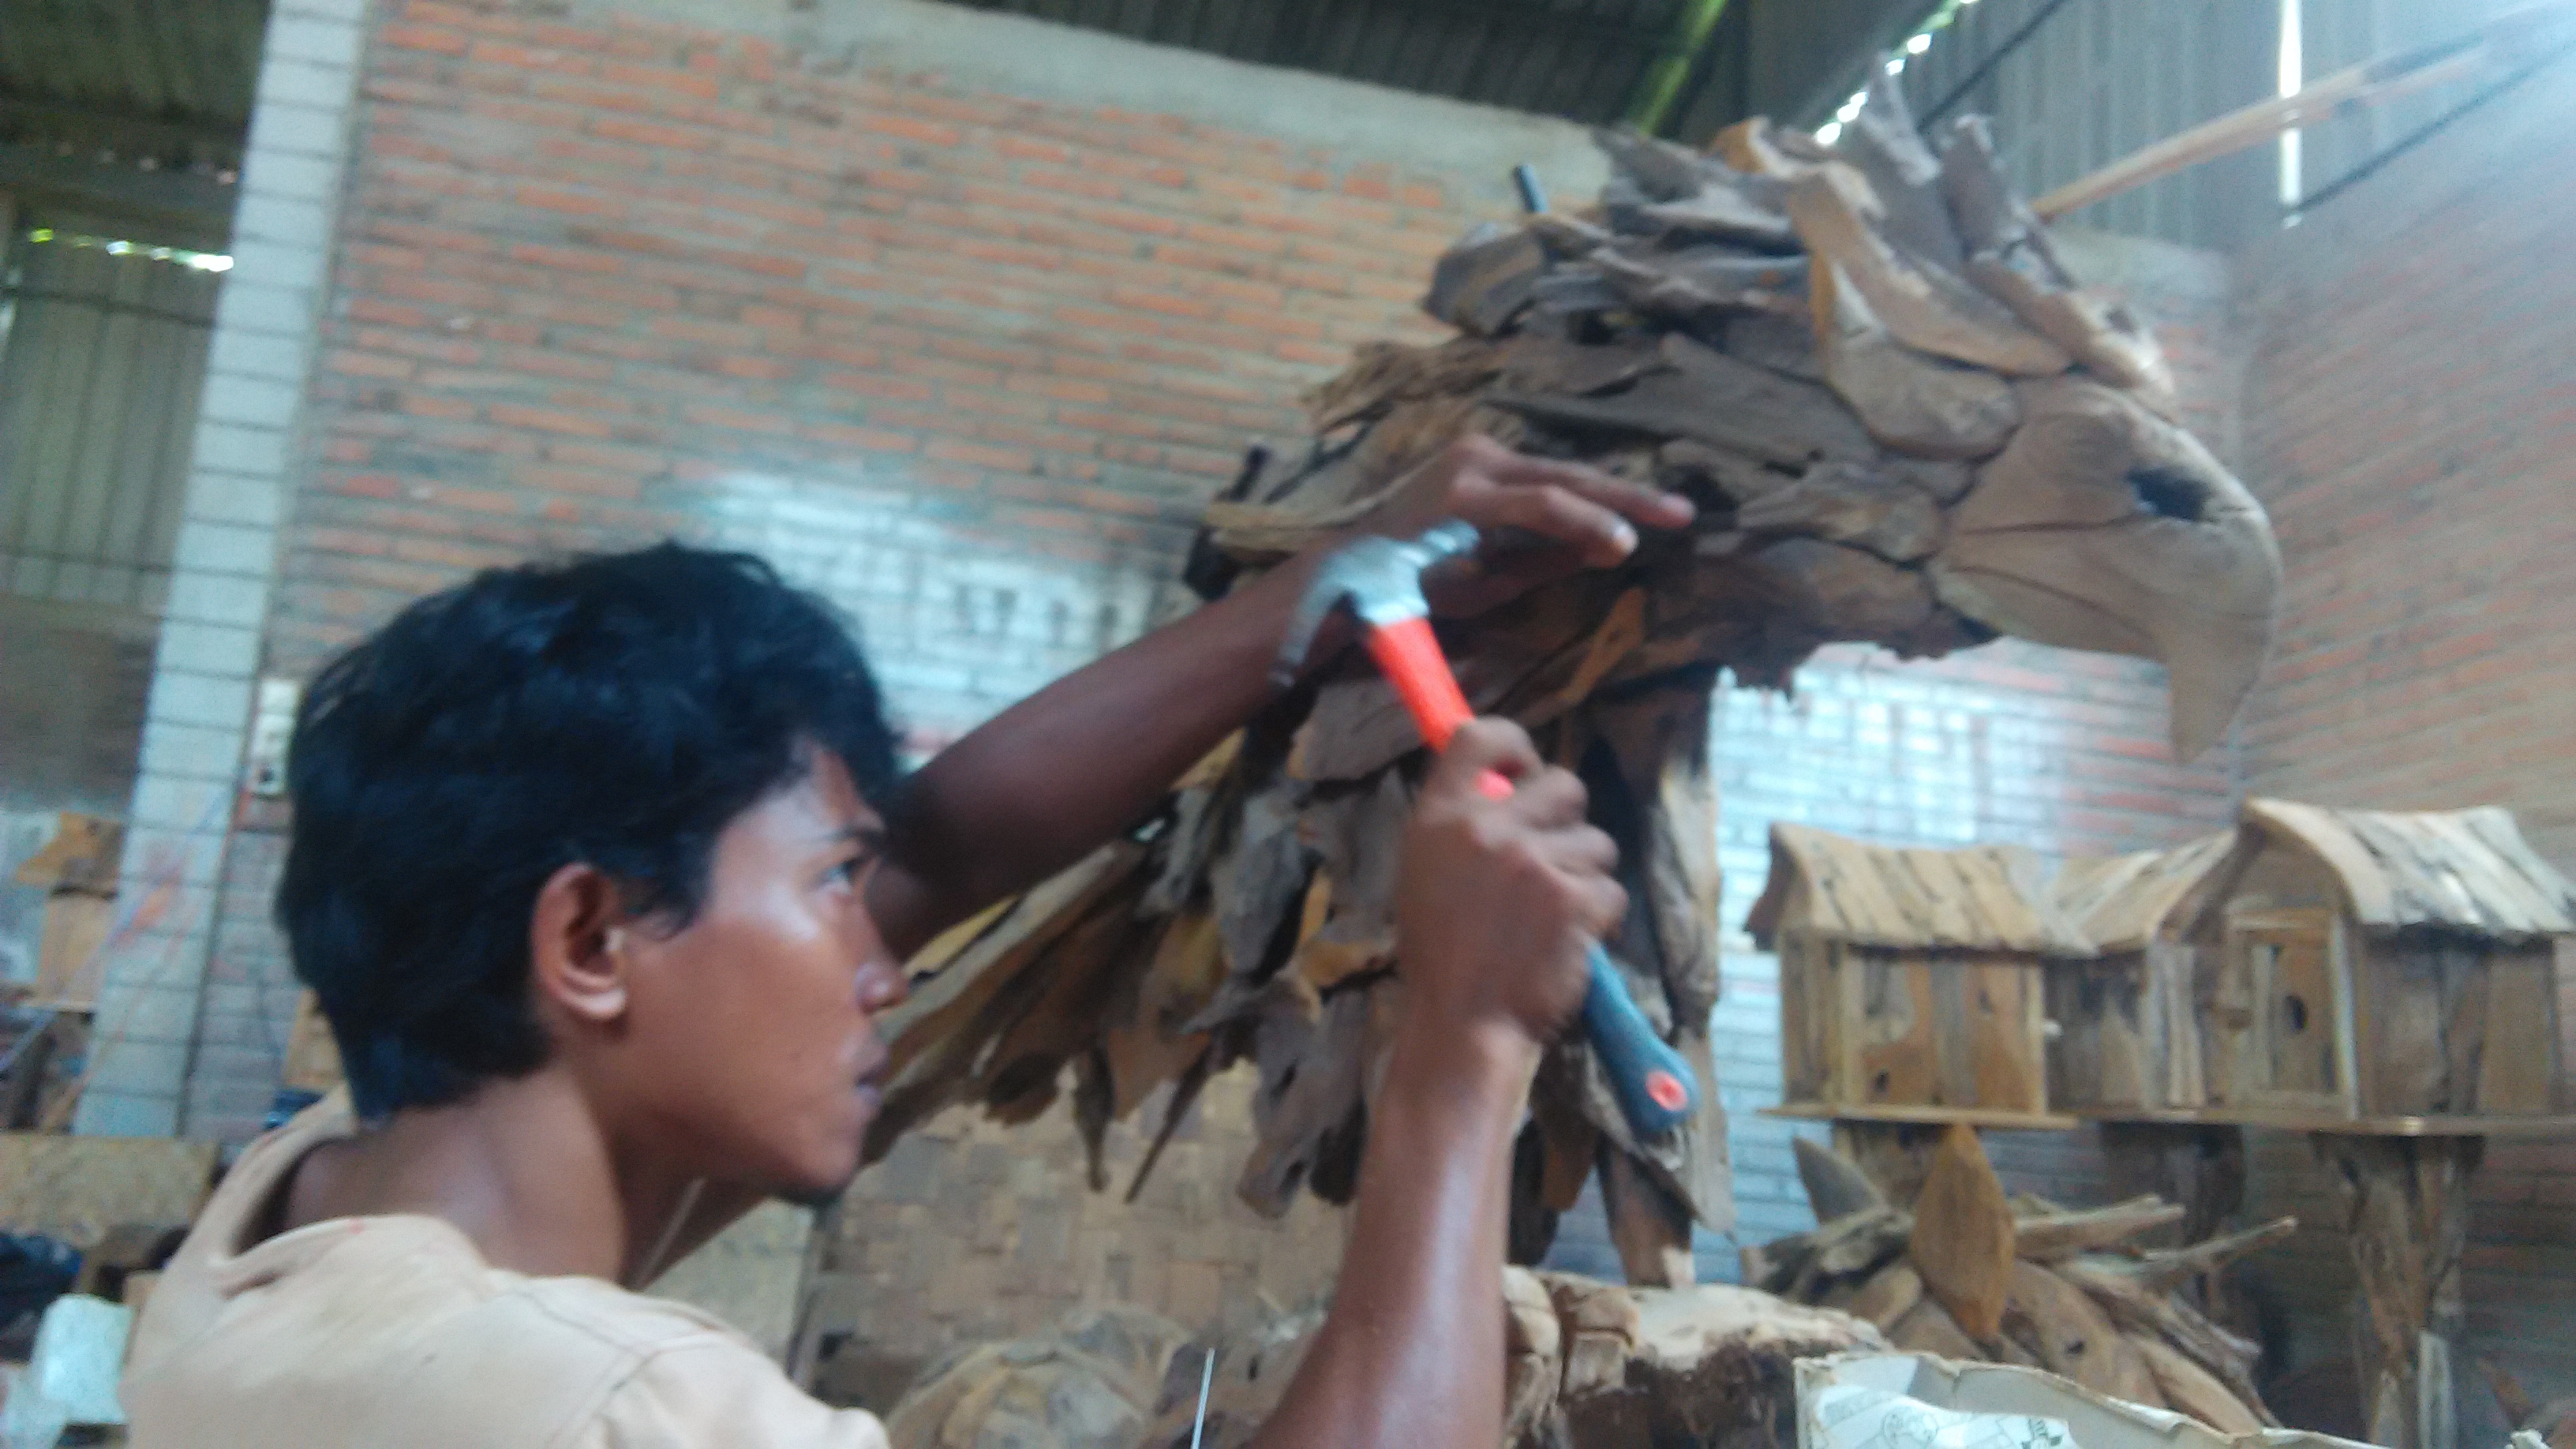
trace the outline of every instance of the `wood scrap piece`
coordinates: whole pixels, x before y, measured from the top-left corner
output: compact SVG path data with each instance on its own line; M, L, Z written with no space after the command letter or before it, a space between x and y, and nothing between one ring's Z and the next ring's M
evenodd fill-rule
M1924 1298L1921 1276L1909 1264L1895 1263L1868 1279L1844 1306L1845 1310L1886 1330L1908 1315Z
M1738 243L1769 249L1795 248L1796 234L1780 202L1781 193L1777 183L1761 185L1770 178L1745 177L1738 185L1704 179L1701 190L1688 198L1668 201L1648 201L1634 208L1621 230L1684 239L1703 239Z
M1933 592L1920 572L1894 565L1867 551L1804 537L1787 537L1757 548L1742 564L1748 585L1763 589L1780 610L1776 626L1800 629L1814 642L1848 639L1883 641L1900 648L1904 637L1927 625L1933 618Z
M1547 263L1546 254L1539 241L1524 230L1484 222L1436 261L1429 292L1421 305L1430 316L1480 336L1495 336L1506 330L1515 316L1531 302L1535 283Z
M1864 176L1884 212L1881 224L1891 243L1918 263L1957 273L1966 256L1943 186L1943 168L1918 130L1896 78L1874 66L1860 112L1844 128L1834 149Z
M2143 1359L2153 1375L2166 1407L2195 1419L2224 1434L2232 1435L2259 1432L2265 1422L2242 1402L2219 1378L2188 1356L2154 1335L2133 1335L2128 1340L2129 1347Z
M1973 1129L1961 1124L1947 1126L1915 1207L1910 1256L1928 1291L1970 1337L1991 1340L2000 1330L2016 1261L2013 1216L2004 1192Z
M1627 1363L1641 1337L1641 1322L1635 1299L1624 1287L1572 1274L1543 1271L1537 1275L1547 1289L1562 1330L1564 1368L1561 1398L1569 1403L1625 1384Z
M1931 555L1939 545L1943 524L1940 509L1926 493L1868 465L1829 461L1814 465L1796 479L1738 507L1735 523L1744 531L1795 533L1863 549L1893 563L1911 563Z
M2299 1219L2285 1215L2269 1222L2178 1249L2149 1251L2136 1260L2132 1274L2146 1286L2170 1290L2213 1271L2234 1259L2294 1235Z
M1519 1444L1553 1413L1564 1374L1564 1332L1548 1287L1536 1274L1524 1269L1507 1266L1503 1273L1503 1297L1505 1309L1505 1444Z
M1325 1151L1327 1136L1343 1128L1361 1104L1370 1021L1370 994L1360 987L1337 991L1326 1001L1312 1035L1301 1039L1295 1049L1295 1069L1274 1095L1266 1091L1254 1098L1258 1136L1238 1178L1237 1197L1266 1218L1284 1217Z
M1650 372L1665 370L1669 366L1652 346L1616 343L1596 345L1534 333L1524 333L1513 338L1501 361L1500 385L1515 391L1582 396L1612 390Z
M2005 1323L2023 1329L2014 1336L2035 1342L2043 1367L2091 1390L2133 1402L2161 1407L2163 1402L2149 1365L2087 1294L2038 1263L2025 1260L2014 1264L2006 1302Z
M1606 155L1616 173L1653 199L1670 201L1696 196L1703 185L1703 173L1698 157L1688 149L1660 139L1617 128L1595 127L1591 135L1597 147Z
M1985 1360L1986 1355L1977 1342L1969 1337L1936 1299L1927 1296L1921 1299L1886 1330L1892 1345L1907 1352L1922 1353L1956 1361L1973 1362Z
M1971 253L1962 274L2107 381L2135 391L2160 414L2171 417L2177 405L2174 375L2150 329L2125 307L2081 288L2062 263L2044 225L2013 192L2000 170L1985 119L1969 116L1954 125L1944 145L1940 177Z
M1656 1179L1641 1162L1604 1137L1600 1150L1600 1183L1610 1234L1630 1285L1686 1289L1696 1281L1691 1245L1692 1210Z
M1643 253L1605 247L1586 260L1626 304L1643 313L1687 320L1703 319L1734 311L1769 311L1792 315L1804 309L1792 288L1806 277L1804 261L1744 257L1717 248L1696 257L1691 253Z
M2064 372L2073 362L2067 352L1956 275L1915 264L1892 249L1871 218L1879 206L1866 181L1848 166L1833 162L1791 184L1787 206L1814 263L1839 266L1893 337L1919 350L2013 375L2044 377Z
M2182 1220L2185 1208L2153 1197L2143 1197L2097 1209L2020 1216L2016 1221L2017 1250L2022 1259L2043 1263L2103 1249Z
M1703 407L1735 419L1740 427L1758 427L1770 445L1763 454L1778 461L1801 463L1818 459L1870 460L1877 452L1857 418L1828 388L1771 372L1678 333L1667 333L1659 343L1661 358L1693 383ZM1725 438L1678 430L1673 436L1699 436L1725 447Z
M1832 1124L1832 1146L1838 1154L1854 1163L1891 1206L1910 1211L1920 1194L1942 1142L1944 1129L1932 1125L1838 1120Z
M2082 1256L2054 1266L2059 1275L2088 1293L2115 1323L2137 1337L2159 1336L2221 1380L2238 1400L2268 1426L2275 1423L2252 1378L2251 1367L2258 1356L2258 1347L2224 1330L2167 1295L2144 1286L2118 1269L2115 1260Z
M1811 143L1799 146L1796 132L1773 125L1767 117L1756 116L1726 127L1714 135L1707 145L1708 153L1738 172L1790 181L1814 169L1826 153Z
M1827 261L1815 268L1810 293L1814 329L1826 380L1856 412L1874 440L1914 456L1967 460L1990 455L2005 445L2022 416L2010 384L1990 371L1951 364L1905 346L1891 335L1839 266Z
M1853 1161L1805 1137L1795 1137L1791 1143L1800 1179L1808 1196L1813 1213L1821 1224L1833 1221L1850 1214L1889 1206L1884 1196Z

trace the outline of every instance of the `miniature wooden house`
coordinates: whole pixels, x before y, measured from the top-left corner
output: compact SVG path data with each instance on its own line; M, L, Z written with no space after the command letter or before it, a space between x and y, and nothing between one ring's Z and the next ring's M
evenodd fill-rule
M2415 813L2342 811L2257 798L2234 833L2163 855L2073 865L2054 891L2061 911L2097 942L2098 956L2065 974L2050 1001L2061 1034L2050 1067L2062 1106L2096 1115L2181 1116L2297 1127L2414 1130L2509 1125L2570 1111L2559 1032L2557 942L2576 934L2576 887L2531 851L2502 809Z
M2093 945L2092 957L2053 964L2047 979L2047 1011L2056 1028L2050 1046L2048 1076L2052 1105L2062 1111L2099 1115L2150 1114L2204 1104L2200 1020L2194 1001L2196 950L2177 924L2181 906L2232 856L2237 839L2233 832L2220 832L2175 849L2068 861L2051 885L2061 916Z
M2036 858L2020 848L1896 849L1783 823L1773 827L1771 877L1747 924L1758 943L1779 955L1782 1004L1785 1113L1859 1119L2009 1121L2043 1119L2049 1110L2044 1006L2046 962L2089 950L2045 892Z

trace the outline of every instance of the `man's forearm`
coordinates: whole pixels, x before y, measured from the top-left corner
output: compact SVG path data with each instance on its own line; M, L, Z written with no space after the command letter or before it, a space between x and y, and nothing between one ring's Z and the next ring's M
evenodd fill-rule
M1329 1315L1257 1443L1264 1446L1336 1445L1359 1449L1488 1449L1501 1440L1504 1393L1504 1312L1500 1276L1507 1234L1509 1158L1536 1052L1527 1042L1495 1043L1437 1030L1412 1032L1400 1041L1370 1112L1369 1135L1350 1236Z
M938 930L988 903L1058 871L1144 816L1182 774L1272 697L1271 673L1288 616L1315 568L1312 554L1283 564L1237 591L1060 679L1000 714L939 754L912 779L892 818L891 862L901 870L886 898L870 899L891 946L906 956Z

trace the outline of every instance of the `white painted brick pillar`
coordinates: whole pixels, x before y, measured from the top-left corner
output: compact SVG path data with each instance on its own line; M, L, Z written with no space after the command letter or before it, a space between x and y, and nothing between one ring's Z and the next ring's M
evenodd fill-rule
M276 0L267 29L227 272L219 299L171 581L146 714L121 884L121 913L133 919L111 945L94 1029L92 1074L76 1111L75 1130L95 1135L168 1135L178 1131L242 765L292 470L301 460L298 429L323 306L351 134L369 0Z

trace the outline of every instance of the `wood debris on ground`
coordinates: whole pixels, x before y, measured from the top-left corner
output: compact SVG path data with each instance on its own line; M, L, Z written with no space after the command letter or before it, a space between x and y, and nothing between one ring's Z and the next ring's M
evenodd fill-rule
M1478 228L1437 263L1425 307L1457 332L1437 346L1372 345L1311 395L1312 445L1277 451L1209 507L1188 579L1210 594L1368 516L1418 468L1470 433L1687 493L1700 509L1691 529L1647 538L1627 564L1549 583L1490 613L1444 625L1443 641L1477 710L1514 718L1590 788L1593 818L1618 841L1633 911L1608 948L1650 1021L1713 1081L1706 1025L1719 992L1715 783L1708 774L1710 696L1720 676L1777 688L1821 645L1860 640L1920 658L2015 635L2163 658L2176 685L2174 736L2186 754L2217 736L2249 682L2269 636L2279 557L2258 504L2174 418L2171 374L2138 318L2077 284L1999 171L1982 122L1961 121L1926 140L1886 86L1835 148L1756 120L1726 132L1707 155L1638 136L1603 134L1615 173L1596 207ZM1159 1151L1211 1074L1248 1060L1260 1072L1259 1133L1240 1191L1260 1211L1281 1213L1301 1190L1347 1201L1367 1132L1366 1087L1395 1020L1394 855L1424 757L1411 720L1362 659L1288 692L1194 771L1135 835L963 928L917 961L915 996L895 1018L897 1071L869 1145L872 1159L933 1113L961 1102L1022 1122L1065 1095L1095 1151L1107 1124L1139 1114ZM1598 1178L1631 1281L1687 1284L1691 1228L1732 1222L1723 1115L1711 1090L1698 1117L1658 1141L1634 1141L1580 1038L1558 1044L1540 1072L1516 1181L1514 1255L1533 1261L1589 1178Z
M1782 1449L1795 1442L1792 1364L1799 1358L1886 1346L1876 1329L1844 1313L1793 1304L1754 1290L1715 1285L1679 1290L1632 1289L1574 1275L1505 1269L1507 1426L1503 1443L1511 1449L1642 1449L1661 1444L1715 1442ZM1004 1444L1024 1449L1180 1449L1194 1442L1203 1374L1209 1389L1203 1443L1209 1449L1247 1445L1276 1407L1323 1318L1319 1307L1290 1312L1270 1311L1194 1338L1150 1314L1128 1309L1079 1311L1047 1334L963 1350L927 1371L887 1417L893 1449L953 1449Z
M2134 1246L2182 1220L2184 1208L2149 1197L2082 1211L2005 1193L1970 1129L1953 1124L1937 1139L1928 1173L1889 1192L1852 1160L1809 1140L1797 1141L1800 1170L1820 1222L1816 1229L1744 1250L1746 1281L1793 1300L1851 1313L1880 1329L1895 1347L1954 1359L2038 1366L2102 1394L2187 1415L2228 1434L2274 1425L2252 1378L2258 1347L2209 1320L2176 1291L2296 1228L2291 1218L2173 1250Z

